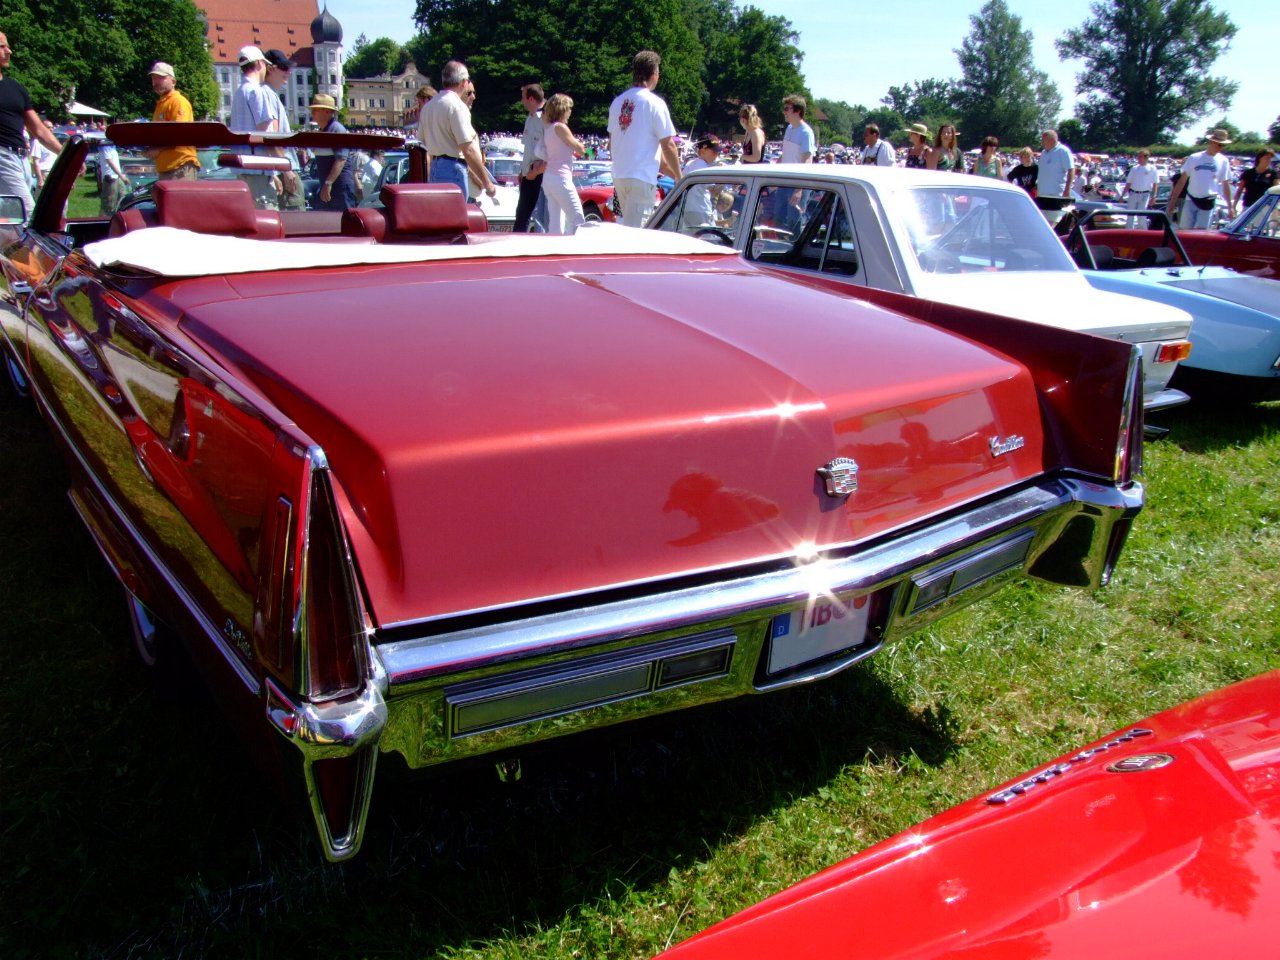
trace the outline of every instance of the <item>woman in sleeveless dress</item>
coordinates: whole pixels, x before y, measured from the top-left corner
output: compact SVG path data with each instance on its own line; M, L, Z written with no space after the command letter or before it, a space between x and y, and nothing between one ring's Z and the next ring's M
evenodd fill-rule
M1004 180L1004 172L1002 164L997 154L997 150L999 142L995 136L988 136L981 142L981 152L974 165L973 173L980 176Z
M962 173L965 169L963 154L957 144L957 131L953 124L948 123L941 126L935 138L933 147L926 158L926 168Z
M927 165L927 160L930 150L928 142L929 136L928 127L922 123L914 123L908 129L910 145L906 152L904 166L909 169L925 169Z
M761 119L756 108L753 104L744 104L740 111L739 120L745 132L741 135L736 135L734 139L742 143L742 149L741 162L745 164L764 162L764 149L766 141L766 136Z
M567 125L574 101L565 94L558 93L547 99L543 109L543 120L545 131L543 142L547 165L543 178L542 188L547 200L549 225L548 234L573 234L585 221L582 206L572 179L572 165L574 158L584 153L585 147L570 131Z

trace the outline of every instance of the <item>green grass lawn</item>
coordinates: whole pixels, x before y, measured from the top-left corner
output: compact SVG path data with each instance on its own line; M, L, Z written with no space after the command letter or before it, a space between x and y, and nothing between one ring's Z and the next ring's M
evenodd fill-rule
M67 214L68 218L87 217L97 217L100 212L100 201L97 183L95 177L82 175L77 181L67 204Z
M1280 406L1217 413L1190 407L1164 416L1173 433L1147 447L1147 499L1112 586L1093 595L1032 584L1005 591L823 683L562 743L527 760L521 782L501 785L486 767L443 772L427 780L380 780L362 855L347 865L326 865L303 825L278 806L196 686L156 689L132 654L121 594L66 499L67 476L45 429L31 410L6 401L0 410L0 672L4 685L0 842L0 955L7 957L257 957L644 958L729 914L940 810L1099 735L1215 687L1280 666Z

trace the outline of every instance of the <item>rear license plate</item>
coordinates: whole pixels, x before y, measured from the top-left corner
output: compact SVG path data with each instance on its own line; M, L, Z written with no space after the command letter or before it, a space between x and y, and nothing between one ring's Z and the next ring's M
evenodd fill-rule
M866 640L871 606L870 595L830 597L812 601L803 608L776 616L772 621L767 671L772 674L861 645Z
M492 232L513 232L513 222L509 221L503 222L491 222L488 229Z

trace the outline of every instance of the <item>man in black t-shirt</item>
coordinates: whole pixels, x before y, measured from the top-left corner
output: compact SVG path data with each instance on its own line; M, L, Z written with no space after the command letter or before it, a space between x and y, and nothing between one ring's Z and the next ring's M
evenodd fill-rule
M0 31L0 196L16 196L22 200L25 220L30 217L33 203L29 182L23 128L53 152L60 152L61 144L35 113L28 91L18 81L4 75L9 68L12 52L6 35Z

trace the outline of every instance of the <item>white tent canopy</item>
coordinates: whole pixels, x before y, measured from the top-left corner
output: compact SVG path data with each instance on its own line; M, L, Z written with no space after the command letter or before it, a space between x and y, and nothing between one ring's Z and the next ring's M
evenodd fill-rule
M106 117L110 115L105 112L81 103L77 102L70 103L67 107L67 112L73 115Z

